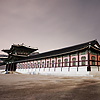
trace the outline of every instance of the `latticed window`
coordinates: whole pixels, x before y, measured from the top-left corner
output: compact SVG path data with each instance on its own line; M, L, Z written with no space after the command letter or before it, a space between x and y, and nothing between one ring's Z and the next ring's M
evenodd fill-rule
M54 67L54 60L52 60L52 67Z
M47 67L49 67L49 61L47 61Z
M44 67L44 62L42 62L42 67Z
M76 58L72 58L73 64L73 66L76 66Z
M85 64L86 57L84 55L81 59L82 61L82 65L86 65Z
M34 63L34 67L36 68L36 63Z
M64 66L67 66L68 59L64 59Z
M92 65L95 65L95 57L93 56L91 57L92 61Z
M58 60L58 67L60 67L61 61L62 60Z

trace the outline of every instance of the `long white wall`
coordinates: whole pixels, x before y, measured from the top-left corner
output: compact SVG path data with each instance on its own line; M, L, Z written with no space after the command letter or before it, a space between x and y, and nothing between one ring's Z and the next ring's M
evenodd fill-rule
M15 71L23 74L36 74L47 75L51 75L64 76L89 76L89 72L87 72L87 66L82 66L84 67L78 67L78 71L77 72L77 67L66 67L60 68L62 67L54 68L38 68L24 69L18 69Z

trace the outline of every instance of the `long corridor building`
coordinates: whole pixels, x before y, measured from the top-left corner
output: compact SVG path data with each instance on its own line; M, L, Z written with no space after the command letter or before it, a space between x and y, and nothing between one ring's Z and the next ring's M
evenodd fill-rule
M47 52L42 53L35 55L27 57L27 59L19 61L17 61L17 71L25 73L28 72L26 73L31 73L35 72L33 73L44 74L54 74L58 75L62 74L67 75L76 75L76 74L80 75L80 74L84 75L88 74L87 72L92 70L95 67L97 71L99 71L100 61L100 47L99 43L95 40L94 40L92 41L91 41L77 45L65 48L60 49Z

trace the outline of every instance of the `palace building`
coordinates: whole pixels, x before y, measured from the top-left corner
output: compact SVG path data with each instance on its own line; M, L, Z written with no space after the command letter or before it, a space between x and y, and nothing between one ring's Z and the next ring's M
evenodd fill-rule
M3 61L0 65L6 65L6 71L16 71L25 74L38 74L53 75L57 75L74 76L86 76L90 74L90 72L99 72L100 60L100 46L97 40L93 40L88 42L76 45L69 47L59 49L47 52L41 53L37 52L38 49L37 48L33 48L27 47L24 45L23 44L19 45L19 44L17 45L13 44L10 49L2 50L2 51L7 53L8 55L8 57L6 58L0 58Z

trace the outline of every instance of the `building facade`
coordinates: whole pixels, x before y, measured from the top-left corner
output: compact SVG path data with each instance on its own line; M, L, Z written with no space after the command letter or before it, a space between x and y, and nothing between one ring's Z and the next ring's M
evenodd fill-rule
M20 63L17 63L17 71L25 73L27 72L28 73L33 73L44 74L61 75L61 74L66 75L88 75L89 73L89 71L93 70L94 66L95 66L97 71L99 71L100 61L100 48L99 43L95 40L85 43L69 47L61 49L48 52L43 53L35 56L27 61L24 61Z
M17 50L15 49L13 49L12 57L8 57L11 59L7 60L6 61L6 70L13 71L15 71L26 74L36 74L57 75L74 76L85 76L90 74L88 73L94 70L99 72L100 60L100 46L97 40L93 40L88 42L76 45L73 46L60 49L47 52L41 53L32 53L35 55L29 55L25 56L21 55L23 50L24 54L25 53L24 51L28 52L28 54L29 54L37 50L38 49L31 49L30 53L29 51L29 47L28 49L22 47L22 50L17 49L18 52L13 52ZM20 50L20 55L14 55L19 52ZM12 52L11 48L10 51Z

